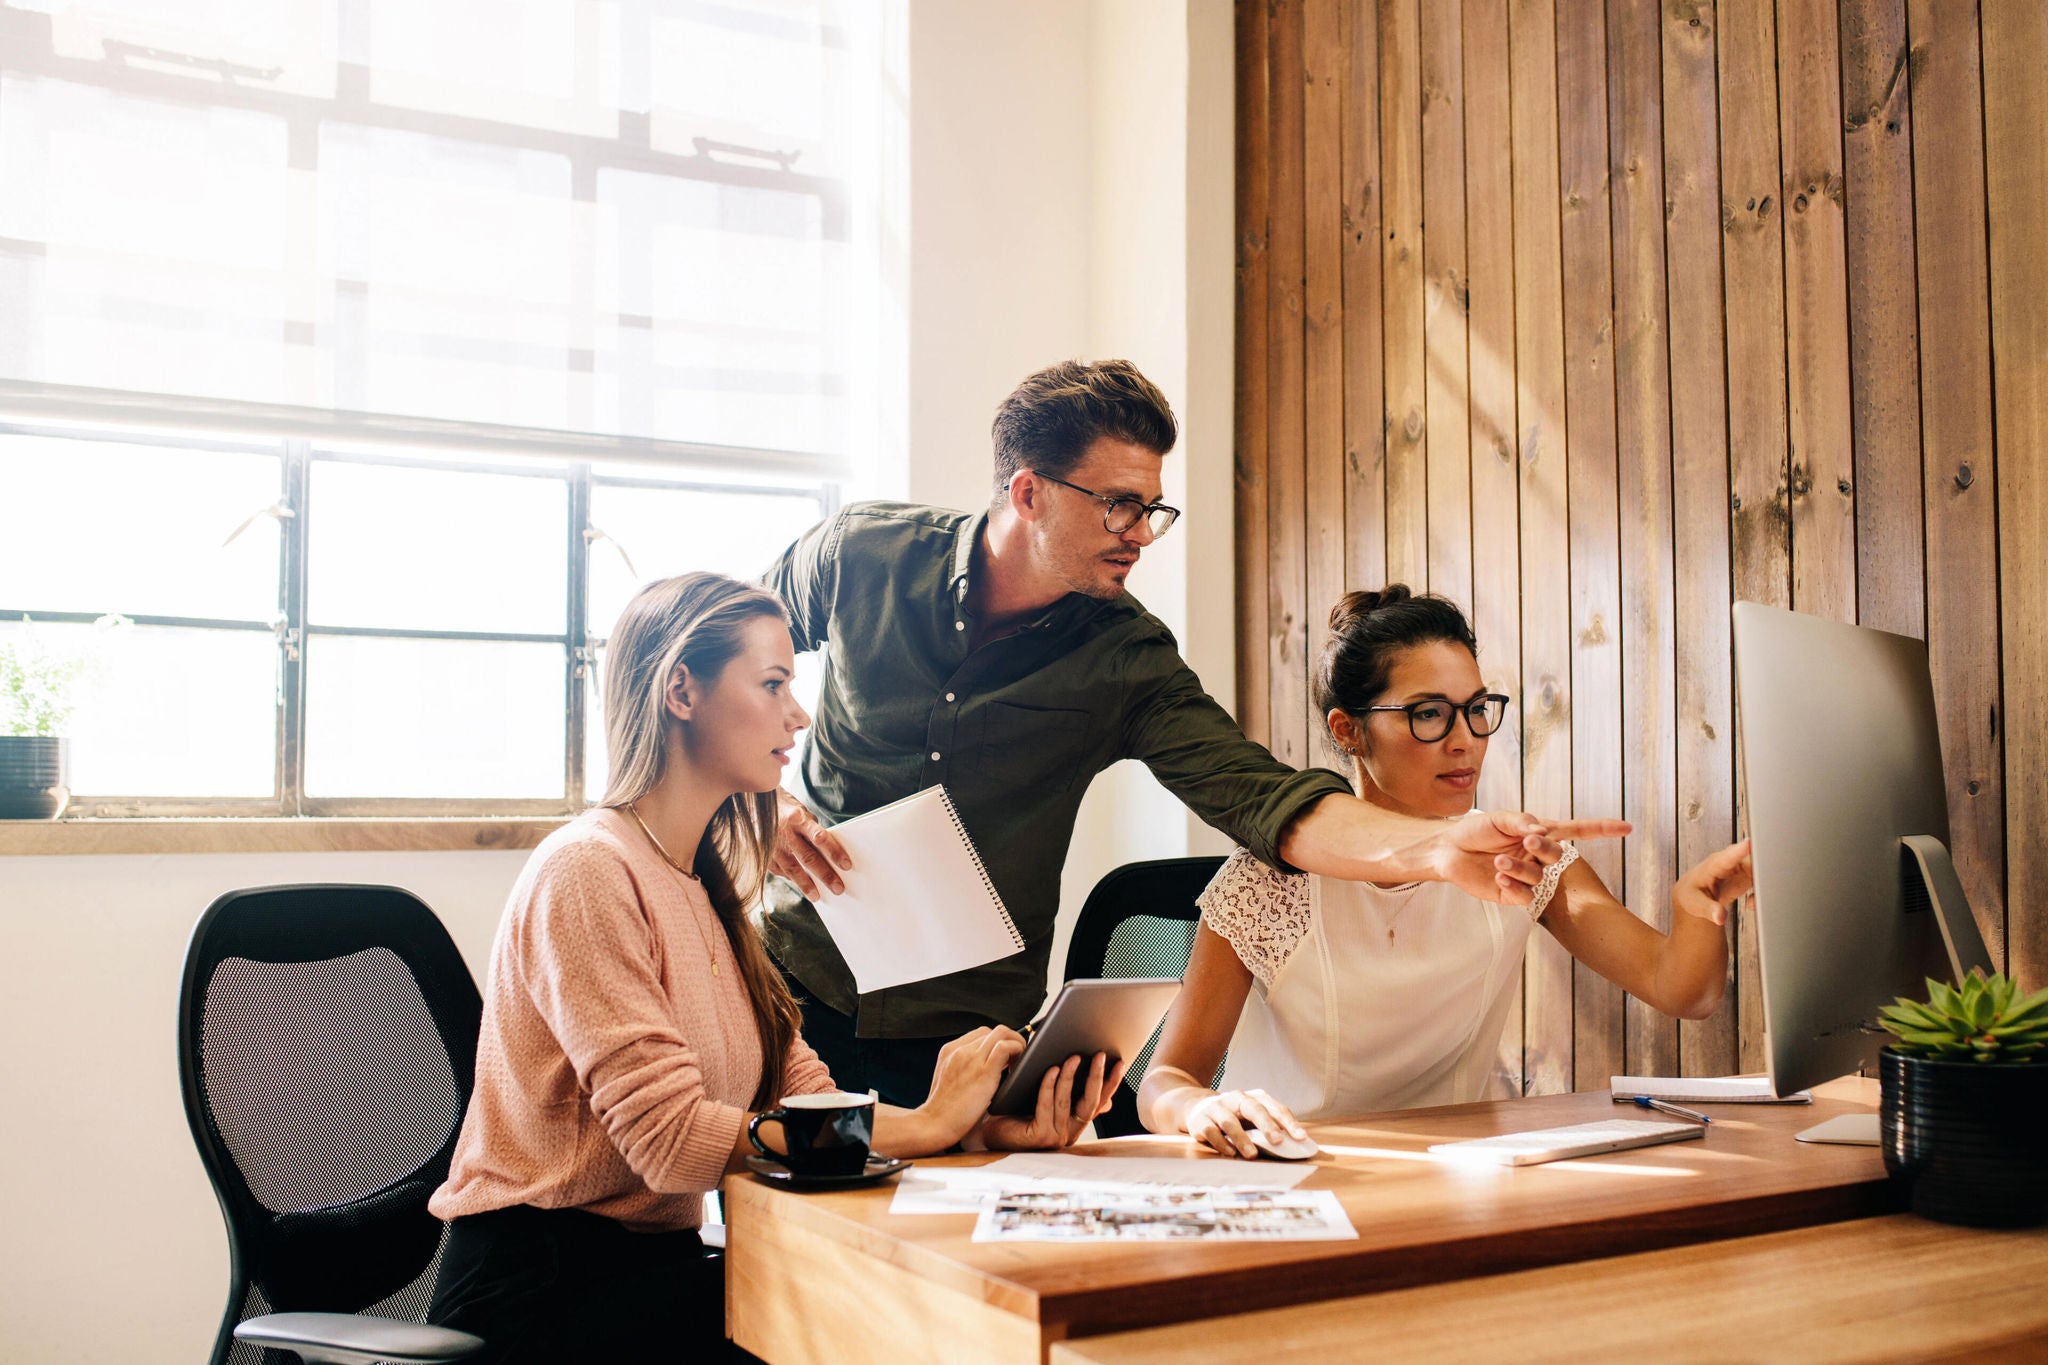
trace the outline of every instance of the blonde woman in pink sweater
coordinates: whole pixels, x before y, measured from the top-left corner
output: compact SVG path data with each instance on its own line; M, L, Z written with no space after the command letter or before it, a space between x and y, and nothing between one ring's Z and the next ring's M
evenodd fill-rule
M776 838L775 792L806 714L789 691L795 663L786 616L774 595L717 575L698 573L650 584L627 606L608 643L605 698L610 784L598 806L543 841L516 882L493 948L473 1095L448 1178L430 1204L451 1226L428 1319L484 1336L488 1362L726 1358L720 1261L706 1258L698 1233L703 1195L743 1164L748 1120L784 1096L834 1090L831 1075L798 1034L799 1011L748 919ZM1023 1040L1008 1028L979 1029L949 1043L939 1055L930 1098L917 1109L877 1107L874 1148L898 1157L942 1152L969 1138L1007 1149L1066 1145L1105 1107L1120 1076L1097 1056L1082 1076L1076 1058L1043 1077L1037 1114L1028 1120L987 1117L985 1107Z

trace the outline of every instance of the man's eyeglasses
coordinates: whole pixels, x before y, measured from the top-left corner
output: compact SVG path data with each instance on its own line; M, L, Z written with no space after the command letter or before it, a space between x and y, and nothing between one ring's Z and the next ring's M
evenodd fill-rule
M1411 735L1419 742L1434 743L1443 740L1450 732L1457 716L1462 714L1471 733L1476 737L1487 737L1496 731L1503 721L1510 697L1499 694L1485 694L1462 703L1454 703L1444 699L1428 699L1401 705L1381 705L1362 708L1368 712L1390 711L1406 712Z
M1181 514L1180 510L1158 502L1146 503L1134 497L1105 495L1033 469L1036 476L1094 498L1104 505L1104 527L1111 533L1122 534L1133 528L1141 518L1147 519L1153 537L1163 536L1175 523Z

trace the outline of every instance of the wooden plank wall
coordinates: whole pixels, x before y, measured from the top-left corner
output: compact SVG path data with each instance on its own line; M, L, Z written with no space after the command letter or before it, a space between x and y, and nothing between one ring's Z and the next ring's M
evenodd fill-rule
M1670 880L1742 830L1727 605L1739 597L1926 637L1931 645L1958 867L1994 953L2032 988L2048 983L2048 405L2048 4L2023 0L1239 0L1238 298L1239 699L1246 730L1292 763L1324 762L1306 679L1336 596L1394 579L1451 596L1472 612L1487 681L1514 697L1513 725L1493 742L1480 799L1489 806L1626 815L1638 832L1622 846L1588 849L1595 868L1649 919L1668 922ZM1762 1066L1754 923L1731 924L1732 998L1713 1020L1678 1027L1574 964L1543 935L1533 942L1507 1059L1531 1092L1600 1087L1613 1070L1714 1074Z

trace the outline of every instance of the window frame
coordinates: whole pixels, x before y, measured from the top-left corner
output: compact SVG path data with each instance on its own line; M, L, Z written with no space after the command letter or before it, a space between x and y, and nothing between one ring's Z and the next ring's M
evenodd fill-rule
M0 416L0 434L159 447L169 456L182 451L268 455L279 459L279 504L291 512L280 519L277 611L269 622L146 614L126 617L139 626L268 633L278 650L273 788L270 797L171 797L76 793L64 823L135 818L468 818L573 816L586 808L591 677L607 638L593 630L589 615L592 492L597 487L641 487L671 492L789 497L815 502L820 520L834 514L842 503L843 487L827 473L831 461L818 457L819 476L787 483L730 481L682 467L672 476L607 471L569 440L558 444L515 429L496 429L478 443L490 458L458 461L415 447L402 452L365 447L358 430L341 431L327 441L294 434L266 440L240 435L208 437L128 427L53 425ZM562 798L315 797L305 791L307 642L319 637L553 644L563 650L565 761ZM316 625L308 620L308 546L317 511L308 493L315 462L378 466L557 481L565 485L566 610L561 634ZM0 603L0 619L90 625L99 613L36 610L33 604Z

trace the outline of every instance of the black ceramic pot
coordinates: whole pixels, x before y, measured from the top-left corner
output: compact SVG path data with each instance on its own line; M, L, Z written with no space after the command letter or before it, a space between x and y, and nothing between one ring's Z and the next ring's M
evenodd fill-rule
M0 736L0 819L23 819L46 820L58 818L68 804L68 739L42 736Z
M2009 1064L1939 1061L1903 1056L1887 1046L1880 1054L1882 1154L1893 1180L1907 1187L1913 1212L1936 1221L1978 1227L2028 1227L2048 1222L2048 1062Z

